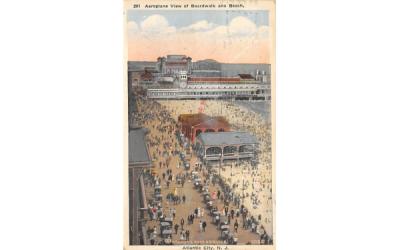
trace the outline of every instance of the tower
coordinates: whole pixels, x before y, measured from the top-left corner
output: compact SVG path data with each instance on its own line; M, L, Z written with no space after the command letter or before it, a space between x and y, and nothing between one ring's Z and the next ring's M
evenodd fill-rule
M192 70L192 58L191 57L187 57L187 73L190 74L191 74Z
M161 73L165 73L165 57L158 57L157 62L158 71Z
M181 88L186 88L187 84L187 71L180 71L179 74L179 83Z
M260 70L257 69L256 72L256 78L255 76L256 80L257 81L262 81L262 76L260 74Z
M263 83L267 83L267 76L265 71L262 71L262 77L261 82Z

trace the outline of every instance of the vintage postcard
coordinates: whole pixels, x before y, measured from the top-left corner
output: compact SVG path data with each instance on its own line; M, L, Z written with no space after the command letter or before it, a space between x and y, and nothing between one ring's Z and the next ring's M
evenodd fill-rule
M275 249L275 107L275 2L266 0L245 1L153 1L137 0L124 2L125 33L126 93L126 138L124 202L124 249L133 249L167 247L181 249L218 250L234 248L247 249L252 248Z

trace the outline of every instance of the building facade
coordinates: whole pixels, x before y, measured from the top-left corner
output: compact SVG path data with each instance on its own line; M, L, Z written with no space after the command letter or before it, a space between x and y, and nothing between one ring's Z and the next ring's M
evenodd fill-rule
M197 154L202 161L206 164L213 162L219 162L221 163L225 161L236 160L248 159L252 160L256 158L256 153L258 145L258 141L254 136L247 132L230 131L232 132L226 132L204 133L200 134L196 139L195 148Z
M180 78L180 85L174 88L164 88L160 87L156 88L151 88L147 90L147 97L151 99L241 99L264 100L270 100L270 85L264 84L252 78L242 78L241 76L231 77L198 77L188 76L187 80Z
M137 77L130 76L130 82L140 83L142 87L146 89L146 97L152 99L224 99L247 100L270 100L271 96L270 92L270 73L263 70L254 70L250 75L249 71L258 67L269 69L265 65L249 64L243 64L243 72L239 64L222 64L214 60L210 59L194 62L192 62L192 58L185 55L168 55L165 57L159 57L154 67L145 64L142 73ZM223 65L229 71L223 72L221 66ZM238 74L231 74L236 71Z
M192 58L184 55L167 55L167 57L159 57L157 60L157 67L159 72L165 75L174 75L178 74L182 71L186 71L186 72L190 73L192 69Z

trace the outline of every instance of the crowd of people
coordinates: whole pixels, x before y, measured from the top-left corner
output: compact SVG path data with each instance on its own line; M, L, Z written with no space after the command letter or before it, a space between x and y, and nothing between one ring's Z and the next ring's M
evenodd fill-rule
M242 203L251 209L253 214L264 214L266 215L262 223L269 233L272 233L272 222L273 216L272 207L272 153L271 149L272 141L272 133L271 126L263 116L244 107L239 105L234 105L234 103L220 100L209 100L205 101L193 100L169 100L167 101L160 101L160 104L166 108L175 120L180 114L193 113L197 113L199 108L205 113L211 116L215 116L219 115L224 116L231 125L232 129L240 131L246 131L254 134L259 142L258 151L258 164L255 166L248 162L242 162L239 164L230 164L224 167L221 176L225 182L229 183L230 188L234 191L228 195L234 200L235 205Z
M137 125L148 128L150 132L147 137L147 143L156 169L145 171L145 188L153 191L156 186L161 186L162 193L167 194L162 198L149 203L150 219L156 221L166 217L172 217L174 222L173 229L175 234L173 238L185 241L191 240L191 232L189 228L197 223L199 227L198 233L205 233L210 216L204 207L196 207L188 211L187 216L177 212L186 206L188 198L190 199L183 190L188 188L187 183L193 182L193 176L190 171L183 168L178 156L184 149L180 144L175 132L178 128L177 119L178 115L184 113L197 113L197 107L194 101L180 101L176 103L172 101L160 102L138 99L138 111L134 115ZM225 166L218 175L207 168L196 169L202 174L204 182L201 186L210 184L210 192L216 208L227 218L229 224L233 224L235 234L242 229L260 235L260 239L267 234L272 234L272 222L268 219L272 213L272 203L267 201L271 199L272 188L270 152L270 130L269 126L255 126L261 116L250 112L243 113L240 107L231 106L227 103L223 114L234 127L254 133L260 141L260 162L256 168L248 163L232 164L231 168ZM204 113L213 115L215 105L205 103ZM150 238L156 241L156 235L160 233L156 228L156 224L148 224L153 231ZM261 214L267 214L266 220L262 220ZM241 118L236 117L234 113L240 114ZM154 198L151 191L150 198ZM222 105L226 105L221 101Z

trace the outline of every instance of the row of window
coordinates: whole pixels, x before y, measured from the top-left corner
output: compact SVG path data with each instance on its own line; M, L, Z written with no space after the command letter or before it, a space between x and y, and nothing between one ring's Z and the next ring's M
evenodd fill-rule
M259 91L249 91L238 91L232 92L234 91L229 92L225 91L226 92L148 92L149 96L168 96L187 95L192 95L196 96L207 95L217 95L215 96L222 95L247 95L252 94L250 95L259 94L263 94L266 92L263 90Z
M214 86L190 86L189 84L188 88L193 89L216 89L214 88L223 89L255 89L259 87L257 86L225 86L218 85Z
M222 85L239 85L237 84L243 85L247 84L256 85L258 86L261 83L259 82L228 82L230 83L225 82L221 82L215 81L211 82L197 81L192 81L192 80L188 83L195 85L206 85L204 86L215 85L219 86ZM257 86L250 86L254 88Z

